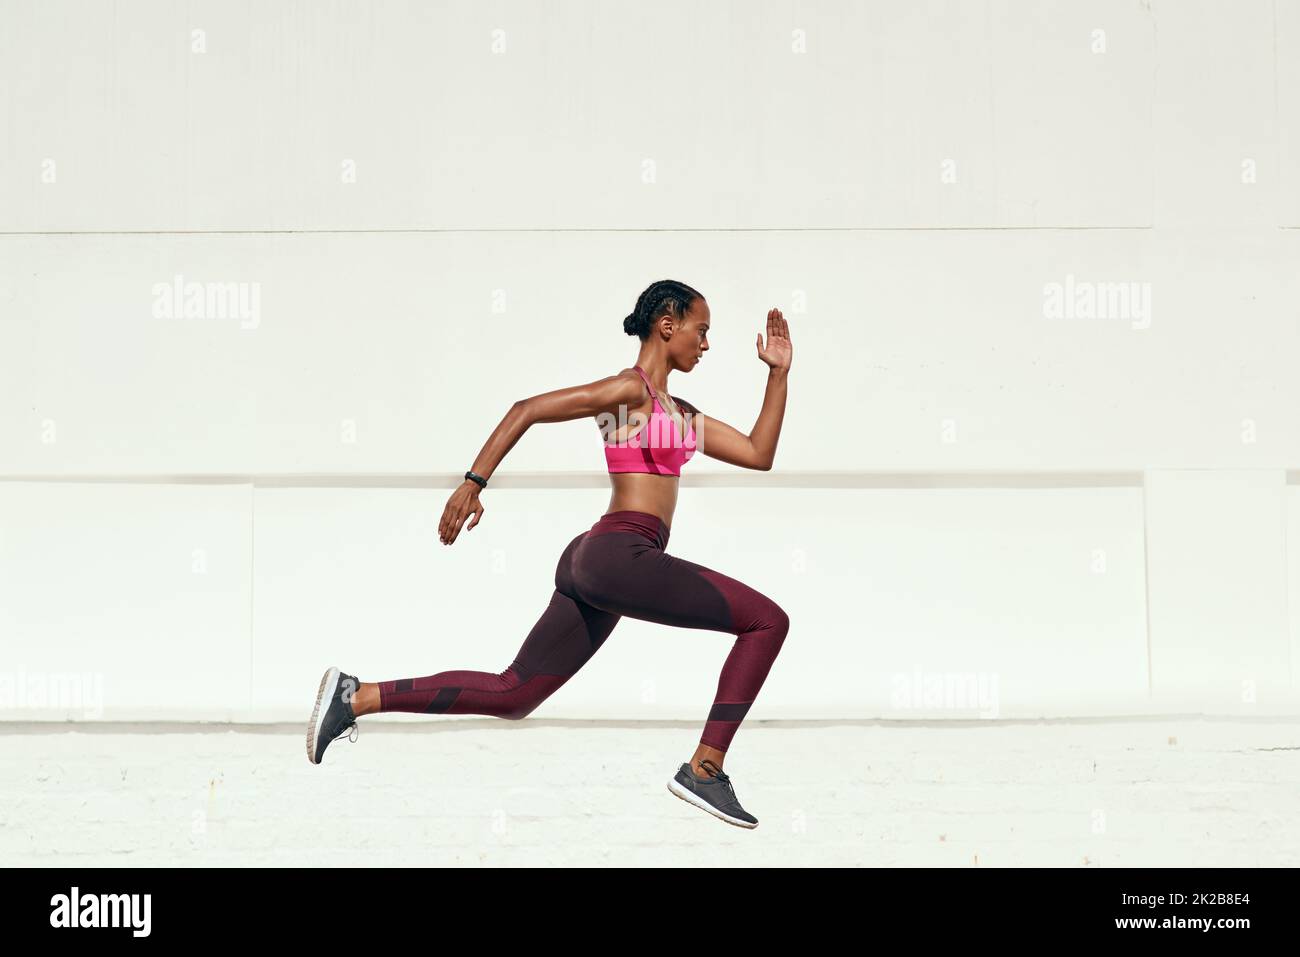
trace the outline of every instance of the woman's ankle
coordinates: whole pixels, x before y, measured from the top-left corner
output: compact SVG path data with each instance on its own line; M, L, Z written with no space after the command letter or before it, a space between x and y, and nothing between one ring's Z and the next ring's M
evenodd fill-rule
M725 757L725 752L701 744L689 763L690 768L697 777L704 779L712 776L707 768L703 767L703 762L708 762L711 768L718 771L722 770Z
M374 683L362 683L350 701L354 715L359 717L363 715L378 712L381 703L378 685Z

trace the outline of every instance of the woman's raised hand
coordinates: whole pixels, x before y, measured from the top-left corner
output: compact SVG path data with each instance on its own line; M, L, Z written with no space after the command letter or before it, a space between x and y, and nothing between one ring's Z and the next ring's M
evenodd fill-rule
M446 505L439 526L439 536L443 544L450 544L455 541L466 518L470 515L474 515L473 521L467 526L470 530L478 523L485 511L479 500L480 485L468 479L453 492Z
M792 348L787 324L779 309L774 308L769 311L767 318L767 343L764 347L762 332L758 334L757 343L758 357L774 370L789 370L792 358Z

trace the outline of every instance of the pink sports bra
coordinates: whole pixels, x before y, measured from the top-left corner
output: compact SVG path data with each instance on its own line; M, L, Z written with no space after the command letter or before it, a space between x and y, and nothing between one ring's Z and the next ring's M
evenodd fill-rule
M633 366L645 383L653 401L653 410L646 425L625 439L605 442L605 455L609 473L635 472L679 476L682 465L694 455L696 444L696 435L693 425L689 425L686 437L682 439L676 423L670 414L663 409L654 390L644 372L639 366Z

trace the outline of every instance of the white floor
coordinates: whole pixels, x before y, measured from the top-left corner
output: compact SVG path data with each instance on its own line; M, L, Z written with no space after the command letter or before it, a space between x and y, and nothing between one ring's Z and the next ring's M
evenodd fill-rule
M308 764L300 727L103 725L73 732L40 725L0 725L0 863L7 865L556 865L594 863L651 865L1188 866L1300 866L1300 721L1184 719L947 724L747 722L725 763L744 805L762 822L753 832L729 826L670 795L665 781L692 750L697 730L685 725L430 719L395 725L362 721L358 741L336 740L320 767Z

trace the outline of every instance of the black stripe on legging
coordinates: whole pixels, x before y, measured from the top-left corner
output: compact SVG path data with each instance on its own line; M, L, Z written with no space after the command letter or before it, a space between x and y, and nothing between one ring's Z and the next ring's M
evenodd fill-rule
M737 703L715 703L709 713L707 721L742 721L751 707L753 702L741 702Z
M435 696L424 709L425 713L444 713L455 701L462 691L461 687L445 687L438 690Z

